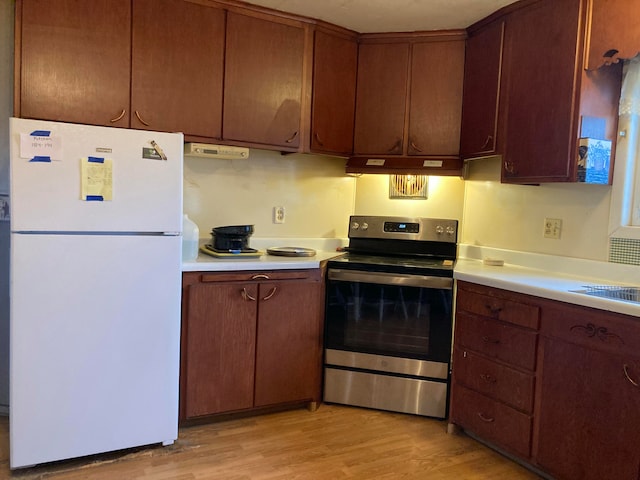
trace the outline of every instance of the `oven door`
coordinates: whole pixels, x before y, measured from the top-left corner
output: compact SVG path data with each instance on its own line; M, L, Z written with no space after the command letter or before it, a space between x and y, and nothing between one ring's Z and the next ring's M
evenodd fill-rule
M327 349L421 360L448 364L450 359L452 331L452 304L453 278L329 268L327 276L325 348Z

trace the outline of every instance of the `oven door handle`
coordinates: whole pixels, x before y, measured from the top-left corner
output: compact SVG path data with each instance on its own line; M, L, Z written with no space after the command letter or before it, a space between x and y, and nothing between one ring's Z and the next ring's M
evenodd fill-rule
M452 290L453 286L453 279L448 277L439 277L407 274L379 272L369 272L338 269L328 269L327 275L329 280L337 281L366 283L386 285L408 286L415 287L439 289Z

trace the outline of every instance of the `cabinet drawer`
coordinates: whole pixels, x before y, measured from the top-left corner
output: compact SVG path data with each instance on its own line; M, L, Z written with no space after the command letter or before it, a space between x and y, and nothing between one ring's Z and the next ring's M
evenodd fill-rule
M456 382L507 404L526 413L532 413L533 407L534 379L533 375L523 373L474 354L462 348L456 347L454 353L453 374Z
M452 422L474 433L480 437L500 447L521 457L526 458L530 457L532 421L531 417L492 399L456 384L452 392L451 418Z
M637 318L616 313L554 302L554 304L544 308L542 319L542 333L546 336L555 337L579 345L607 352L637 356L640 351L640 323Z
M238 281L242 282L253 281L284 280L321 280L321 269L311 269L309 270L288 270L266 271L239 271L220 273L201 273L201 282L229 282Z
M458 312L456 316L455 339L456 344L497 359L518 367L533 371L535 368L536 358L537 332L523 329L473 315L463 312Z
M457 296L457 310L463 310L483 316L533 329L537 329L539 325L539 307L522 303L491 295L486 295L459 289Z

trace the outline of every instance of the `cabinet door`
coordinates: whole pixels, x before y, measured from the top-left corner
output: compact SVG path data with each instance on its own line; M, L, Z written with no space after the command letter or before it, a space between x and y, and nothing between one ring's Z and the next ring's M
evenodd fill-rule
M629 59L640 53L640 31L638 27L637 12L638 4L637 0L598 0L589 2L591 6L591 19L587 62L588 70L594 70L606 64L619 59Z
M407 82L409 55L409 45L405 43L395 43L391 44L360 44L359 48L354 143L354 153L361 154L399 155L403 153L403 144L407 91Z
M186 367L182 369L186 376L185 399L185 417L189 418L204 415L249 408L253 407L253 402L257 301L257 285L236 283L231 284L217 283L213 284L199 283L190 286L187 292L186 335Z
M600 480L604 479L637 480L640 472L640 431L640 388L631 381L640 382L640 358L600 352L560 341L544 338L543 343L542 374L540 380L539 397L541 401L538 417L537 447L534 452L536 462L558 479Z
M498 126L498 119L504 28L504 21L498 21L491 24L482 30L471 35L467 40L465 62L463 103L461 133L460 152L463 158L495 154L497 150Z
M78 123L124 127L129 127L129 101L131 0L24 0L16 2L16 35L19 45L16 51L20 58L20 68L15 72L19 79L19 88L16 92L16 115L23 117Z
M279 146L294 151L300 143L301 109L305 32L302 27L243 15L228 11L227 26L224 95L223 138L236 141Z
M318 401L320 396L322 337L321 333L322 307L322 287L320 282L269 282L260 284L256 363L255 390L255 407L300 400Z
M222 92L225 14L223 10L180 0L133 0L133 28L131 122L132 128L165 131L180 131L187 135L221 138Z
M459 151L464 67L465 45L464 40L457 41L440 41L416 43L412 46L412 57L409 126L407 154L414 155L458 156Z
M505 55L506 91L504 97L505 103L505 142L503 156L503 182L532 183L546 181L567 181L571 179L571 168L577 154L573 149L577 135L577 117L575 109L578 100L576 86L577 80L578 32L581 13L581 0L543 0L513 13L507 20L505 32Z
M311 150L315 152L348 155L353 151L353 137L355 106L356 76L358 48L355 39L332 34L320 30L315 33L311 137Z

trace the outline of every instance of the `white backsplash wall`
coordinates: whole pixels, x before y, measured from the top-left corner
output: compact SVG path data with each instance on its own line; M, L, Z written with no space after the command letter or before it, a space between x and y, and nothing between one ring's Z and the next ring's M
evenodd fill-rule
M184 169L184 210L199 227L201 239L210 239L211 228L219 226L254 224L254 237L289 238L346 238L349 215L353 212L355 197L355 178L345 174L345 159L313 155L282 155L277 152L251 149L249 158L242 160L223 160L185 156ZM285 222L280 224L273 223L273 210L274 206L283 206L285 210Z
M398 216L442 218L461 220L463 213L464 181L458 177L444 177L430 176L428 180L428 196L427 200L407 199L389 199L389 175L369 174L357 177L356 188L355 214L362 215L375 215Z
M603 261L608 261L608 229L611 187L603 185L567 184L546 184L534 186L500 184L501 158L473 160L470 164L470 174L465 182L464 211L461 242L475 245ZM543 238L544 217L563 219L560 239Z

